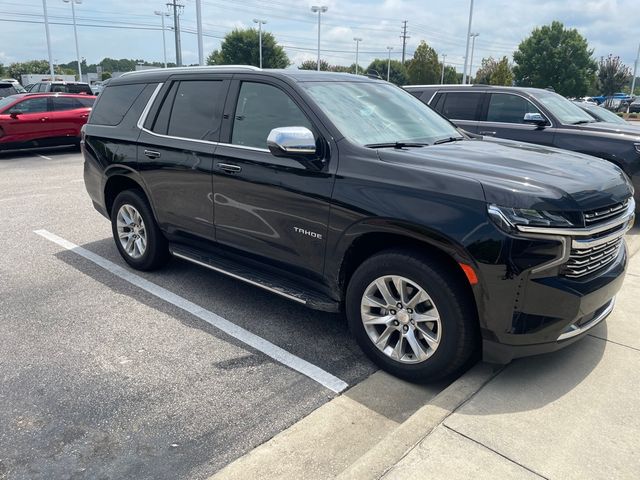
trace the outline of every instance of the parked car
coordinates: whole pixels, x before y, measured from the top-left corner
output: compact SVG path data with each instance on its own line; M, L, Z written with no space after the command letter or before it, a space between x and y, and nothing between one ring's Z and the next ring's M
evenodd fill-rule
M50 93L54 92L74 94L84 94L94 96L91 86L87 83L81 82L53 81L55 82L47 81L49 82L40 82L33 85L29 91L29 93Z
M640 135L637 128L631 125L627 127L596 122L594 118L575 104L560 95L543 89L478 85L436 85L432 86L407 86L405 89L465 130L477 134L566 149L603 158L620 167L632 180L636 193L636 199L640 198Z
M52 94L34 94L26 93L0 99L0 150L8 149L73 144L80 143L80 129L86 122L91 111L95 97L84 95Z
M639 113L640 111L640 97L638 98L636 98L629 106L629 113Z
M34 85L36 85L35 83L31 83L24 86L25 92L28 93L29 93L31 89L32 89Z
M589 103L583 102L573 102L581 108L596 120L596 121L601 122L624 125L628 127L631 126L626 120L607 109L597 105Z
M472 138L401 89L383 81L348 74L293 70L260 70L249 67L165 68L128 74L111 81L99 97L82 137L85 185L96 209L111 221L115 244L127 264L144 271L163 266L171 255L247 282L311 308L345 312L352 332L364 351L384 369L410 380L436 379L461 370L481 349L488 360L505 362L519 356L555 350L576 341L611 312L615 295L622 283L628 256L623 237L633 220L635 207L629 180L618 167L596 158L567 151L498 140Z
M21 93L25 92L24 88L18 83L14 83L13 81L5 80L0 80L0 98L2 98Z

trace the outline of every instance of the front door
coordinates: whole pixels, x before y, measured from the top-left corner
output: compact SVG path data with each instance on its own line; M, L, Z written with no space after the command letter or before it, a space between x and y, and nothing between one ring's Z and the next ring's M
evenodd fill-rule
M491 93L489 99L485 119L479 123L477 134L494 137L549 146L553 145L555 129L552 125L540 126L524 122L525 113L539 113L544 115L531 101L521 96L508 93Z
M28 98L16 104L7 111L3 112L3 116L6 116L6 121L3 123L4 135L11 138L8 142L24 143L54 136L51 129L51 125L49 121L49 98L44 97L34 97ZM15 117L11 117L11 113L15 113Z
M310 110L291 88L274 80L255 81L254 77L234 80L224 112L227 123L225 141L216 150L213 182L216 236L217 241L242 251L266 258L295 273L322 273L329 214L329 205L337 159L336 153L329 159L328 135L321 131L319 123ZM296 159L275 157L267 148L267 136L274 127L302 126L308 128L316 135L318 148L318 162L302 163Z
M212 176L213 156L219 136L223 109L230 76L220 75L200 76L176 75L163 85L146 120L138 141L138 166L150 196L160 228L173 237L174 241L195 237L207 240L214 240Z

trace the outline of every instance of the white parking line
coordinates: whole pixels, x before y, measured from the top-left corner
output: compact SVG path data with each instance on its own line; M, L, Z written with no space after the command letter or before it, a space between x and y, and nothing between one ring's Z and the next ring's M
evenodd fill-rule
M46 230L34 230L35 233L66 249L71 251L103 268L113 274L155 296L201 319L229 335L285 365L303 374L336 393L340 393L348 388L348 384L328 372L260 337L176 294L137 275L102 257Z
M36 154L37 156L46 160L52 160L52 158L50 157L39 154Z

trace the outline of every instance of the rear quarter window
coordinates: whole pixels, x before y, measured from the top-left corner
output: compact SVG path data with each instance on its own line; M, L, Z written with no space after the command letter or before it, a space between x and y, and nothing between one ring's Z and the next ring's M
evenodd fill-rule
M94 106L90 121L91 124L114 126L119 125L135 101L145 88L147 84L131 84L129 85L121 85L109 86L102 92Z

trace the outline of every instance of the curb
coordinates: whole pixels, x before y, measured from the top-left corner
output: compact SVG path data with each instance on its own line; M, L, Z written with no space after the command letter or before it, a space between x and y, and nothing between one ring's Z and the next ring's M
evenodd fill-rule
M422 407L409 418L341 473L337 478L342 480L353 479L378 479L382 476L408 453L411 449L427 436L451 414L472 397L487 383L502 370L502 366L493 365L485 363L479 363L454 382L439 394L430 402Z

